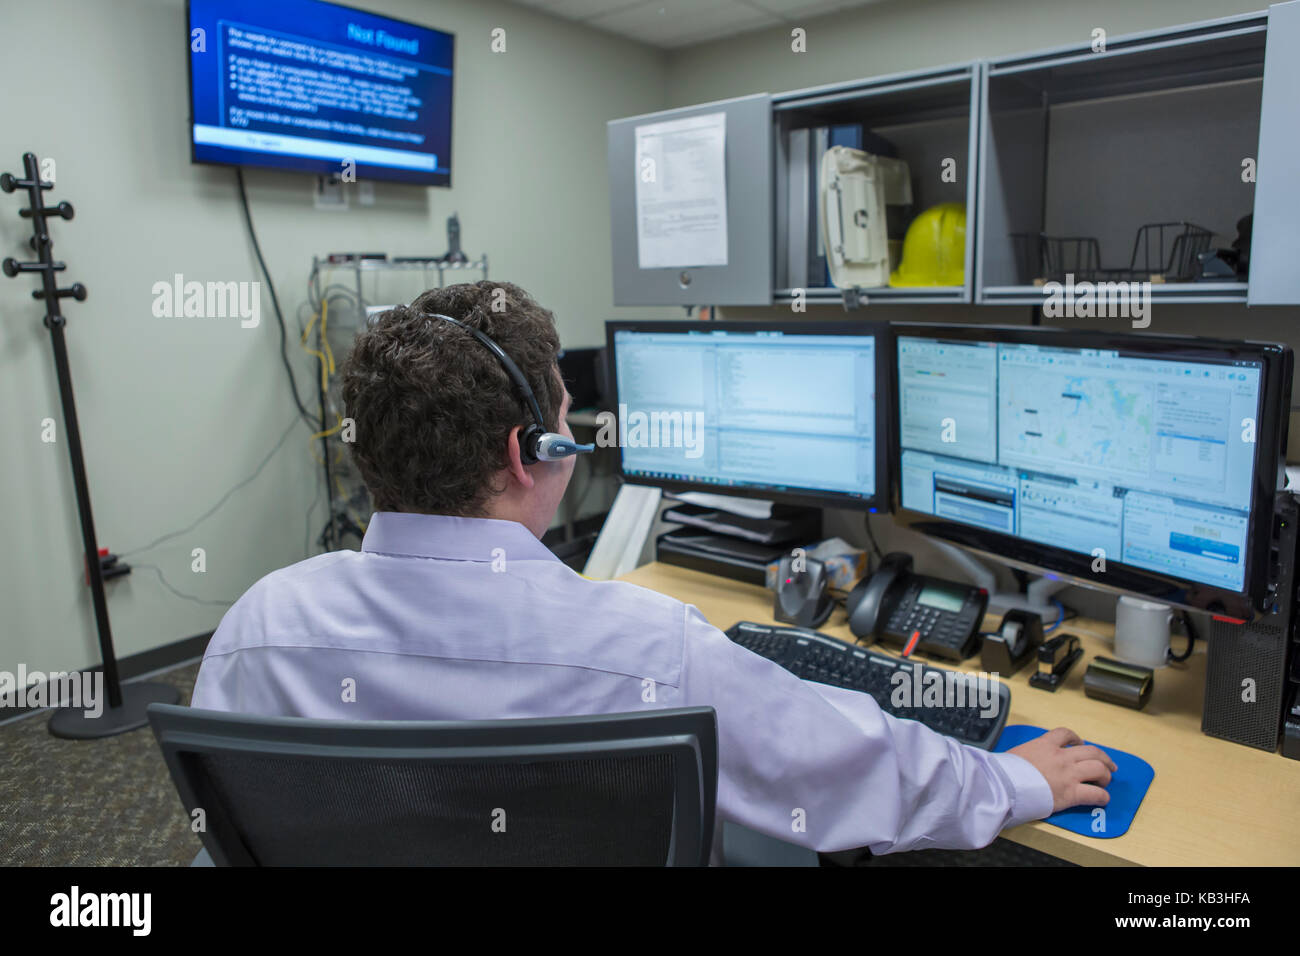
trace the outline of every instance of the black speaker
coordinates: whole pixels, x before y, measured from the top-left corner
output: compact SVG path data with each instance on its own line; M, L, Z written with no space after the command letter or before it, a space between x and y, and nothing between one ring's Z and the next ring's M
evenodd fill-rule
M556 359L562 377L571 395L571 408L577 410L601 407L600 372L603 361L602 349L588 348L562 349Z
M1271 557L1275 601L1270 611L1243 625L1214 619L1209 640L1202 729L1207 734L1269 751L1277 749L1288 685L1287 666L1295 627L1297 536L1297 506L1294 497L1288 491L1277 495Z

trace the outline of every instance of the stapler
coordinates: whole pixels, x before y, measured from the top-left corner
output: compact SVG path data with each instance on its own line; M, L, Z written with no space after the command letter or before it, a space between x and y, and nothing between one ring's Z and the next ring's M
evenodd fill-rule
M1069 634L1061 634L1041 645L1038 650L1038 671L1029 678L1031 686L1053 692L1061 685L1070 670L1083 653L1077 636Z

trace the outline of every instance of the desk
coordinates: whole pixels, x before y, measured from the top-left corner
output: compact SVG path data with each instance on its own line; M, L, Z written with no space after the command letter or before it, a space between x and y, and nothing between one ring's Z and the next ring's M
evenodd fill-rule
M1012 691L1009 724L1032 724L1045 727L1068 726L1086 739L1134 753L1152 764L1156 775L1128 833L1105 841L1082 836L1038 821L1003 831L1003 837L1060 858L1087 865L1185 866L1190 865L1300 865L1300 762L1203 735L1200 726L1206 660L1203 641L1187 664L1159 669L1151 701L1141 712L1085 697L1082 680L1087 663L1096 655L1113 656L1113 624L1075 618L1059 630L1078 635L1085 653L1060 689L1051 694L1028 686L1029 665L1006 682ZM696 606L717 627L725 629L741 619L772 624L772 594L761 587L654 562L620 578ZM844 610L838 607L820 631L852 642ZM978 671L978 656L955 669ZM985 618L985 630L995 629L996 618Z

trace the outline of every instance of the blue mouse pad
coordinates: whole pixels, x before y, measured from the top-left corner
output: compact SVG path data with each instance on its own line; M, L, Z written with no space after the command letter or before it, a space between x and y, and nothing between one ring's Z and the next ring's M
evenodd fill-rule
M1098 747L1109 755L1118 766L1107 789L1110 796L1110 803L1104 808L1080 806L1055 813L1045 818L1046 822L1085 836L1102 839L1113 838L1123 835L1129 828L1154 776L1154 771L1150 764L1138 757L1123 751L1086 741ZM1047 733L1043 728L1030 725L1010 725L1005 727L993 752L1004 752Z

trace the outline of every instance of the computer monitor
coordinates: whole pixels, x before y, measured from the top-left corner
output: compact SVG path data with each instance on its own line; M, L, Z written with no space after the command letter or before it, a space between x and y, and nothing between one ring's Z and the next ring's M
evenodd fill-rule
M793 321L779 322L718 321L610 322L606 326L623 478L629 482L656 485L670 491L703 491L797 505L874 510L887 500L885 418L878 396L886 392L888 339L886 324L866 321Z
M1275 492L1280 486L1292 359L1287 346L1161 335L979 326L899 326L894 327L897 423L895 458L897 518L912 528L1017 566L1241 619L1250 619L1267 601Z
M265 167L358 179L380 179L430 186L450 186L454 40L450 33L318 0L187 0L191 107L191 150L193 162Z

